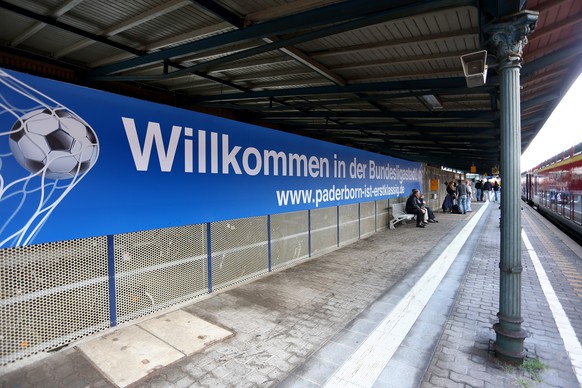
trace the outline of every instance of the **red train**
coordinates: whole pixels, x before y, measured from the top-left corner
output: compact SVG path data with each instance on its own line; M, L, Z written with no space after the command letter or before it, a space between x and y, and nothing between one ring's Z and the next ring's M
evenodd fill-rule
M534 168L522 174L522 199L535 208L546 217L550 219L579 243L582 244L582 142L575 146L545 161Z

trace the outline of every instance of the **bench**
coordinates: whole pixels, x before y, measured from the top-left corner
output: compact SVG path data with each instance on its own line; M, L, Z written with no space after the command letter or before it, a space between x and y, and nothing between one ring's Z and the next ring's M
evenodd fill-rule
M390 229L395 229L395 225L399 222L405 223L405 221L414 219L416 217L414 214L410 214L406 213L405 208L406 203L402 202L403 203L397 203L392 205L392 214L393 218L390 222Z

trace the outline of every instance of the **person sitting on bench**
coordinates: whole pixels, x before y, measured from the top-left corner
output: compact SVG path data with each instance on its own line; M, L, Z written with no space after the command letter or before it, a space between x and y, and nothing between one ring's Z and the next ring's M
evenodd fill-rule
M406 213L411 214L416 214L416 227L424 227L425 223L423 221L424 215L427 210L422 208L419 201L420 193L418 189L412 189L412 194L408 197L405 208Z
M438 223L433 212L431 208L425 204L424 194L420 194L419 199L421 209L422 208L426 209L427 211L424 218L424 219L425 224L428 220L429 223Z

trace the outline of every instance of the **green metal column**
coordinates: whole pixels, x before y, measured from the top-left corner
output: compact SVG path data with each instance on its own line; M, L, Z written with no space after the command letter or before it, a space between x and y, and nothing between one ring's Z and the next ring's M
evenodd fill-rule
M523 320L521 316L521 225L520 174L521 141L520 86L520 71L523 48L527 42L527 35L534 29L538 14L525 11L496 22L487 29L491 36L491 41L497 50L498 73L500 77L500 118L501 140L501 168L502 184L501 207L500 292L498 322L493 327L496 333L495 353L500 360L516 365L522 364L525 353L523 343L527 333L520 327Z

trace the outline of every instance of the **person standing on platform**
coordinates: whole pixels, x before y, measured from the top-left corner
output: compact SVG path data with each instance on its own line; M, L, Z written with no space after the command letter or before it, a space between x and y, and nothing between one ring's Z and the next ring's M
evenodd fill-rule
M424 227L425 225L423 220L424 216L427 211L426 209L421 208L420 201L419 202L420 193L418 189L412 189L412 193L408 198L406 203L405 208L406 213L411 214L416 214L416 227Z
M476 201L481 201L482 199L482 186L483 184L481 180L479 180L481 179L477 180L474 187L475 187L476 193Z
M497 202L499 198L498 199L499 195L500 186L497 181L497 180L495 180L492 187L494 195L494 201Z
M466 180L465 183L466 183L467 191L467 200L466 211L468 212L472 212L471 204L472 202L472 195L473 191L472 187L472 183L470 180Z
M443 212L451 212L454 204L455 191L455 188L453 184L453 181L450 181L447 185L446 189L447 195L446 195L442 206Z
M483 196L485 199L485 201L489 202L491 199L491 195L492 185L488 178L484 183L483 186Z
M460 213L465 214L466 214L467 191L467 187L463 181L463 180L459 179L458 182L457 189L456 187L457 196L459 204L459 209Z

